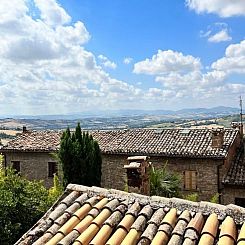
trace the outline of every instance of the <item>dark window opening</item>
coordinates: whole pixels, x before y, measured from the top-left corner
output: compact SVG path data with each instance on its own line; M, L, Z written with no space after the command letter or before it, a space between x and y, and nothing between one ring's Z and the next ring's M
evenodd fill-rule
M12 168L18 173L20 173L20 161L11 161L12 165Z
M242 207L245 207L245 198L235 198L235 204Z
M58 171L57 164L56 162L48 162L48 177L54 177L54 174L57 174Z
M140 174L139 169L127 169L128 185L134 187L140 187L142 182Z

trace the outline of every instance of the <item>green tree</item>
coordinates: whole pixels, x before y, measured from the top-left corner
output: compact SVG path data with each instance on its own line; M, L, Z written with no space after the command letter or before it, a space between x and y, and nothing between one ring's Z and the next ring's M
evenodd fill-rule
M90 186L94 185L96 186L100 186L101 178L101 169L102 161L101 152L98 144L88 132L82 132L79 122L74 133L71 133L69 128L64 132L61 139L60 148L58 154L58 158L60 163L61 163L63 175L63 185L65 186L69 183L73 183L85 185Z
M51 187L48 191L48 202L49 206L53 206L51 205L60 197L64 190L62 184L61 184L59 179L57 175L55 174L53 178L53 187Z
M180 179L179 175L176 174L171 172L166 169L167 164L165 164L163 168L159 169L154 169L154 167L151 168L150 175L150 193L151 195L155 195L169 197L177 197L179 196L180 186Z
M35 224L49 207L48 200L48 190L43 186L42 182L34 181L30 181L18 175L14 170L10 169L6 169L5 171L0 169L0 237L0 244L3 245L12 244L24 234L31 226Z

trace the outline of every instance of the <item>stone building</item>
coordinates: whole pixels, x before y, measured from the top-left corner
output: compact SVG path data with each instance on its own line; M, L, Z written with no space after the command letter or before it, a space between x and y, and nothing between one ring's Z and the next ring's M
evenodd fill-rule
M210 200L215 194L220 193L220 202L225 204L228 203L243 202L244 205L245 192L240 184L238 186L228 185L227 179L240 169L237 165L237 161L242 144L242 139L239 129L229 128L225 129L137 129L105 131L96 131L90 132L98 142L101 148L103 161L102 166L102 181L101 185L106 188L125 189L126 170L122 167L127 163L127 157L141 155L150 157L150 161L154 167L159 168L167 163L167 168L180 174L182 178L182 192L184 196L191 193L198 193L200 200ZM60 133L49 131L25 131L1 150L5 157L5 165L14 167L22 174L31 179L43 179L48 187L51 185L53 175L57 170L57 166L50 153L57 151L60 139ZM232 195L226 194L232 191Z

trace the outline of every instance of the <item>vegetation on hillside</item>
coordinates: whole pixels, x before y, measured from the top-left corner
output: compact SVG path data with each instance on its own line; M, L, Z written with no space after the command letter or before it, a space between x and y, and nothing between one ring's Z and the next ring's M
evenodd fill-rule
M63 177L63 185L65 186L69 183L80 184L88 186L96 185L94 186L100 186L101 178L101 171L102 159L100 149L98 144L88 132L82 132L79 122L74 133L71 133L69 128L64 132L61 139L60 148L58 153L58 157L62 167Z

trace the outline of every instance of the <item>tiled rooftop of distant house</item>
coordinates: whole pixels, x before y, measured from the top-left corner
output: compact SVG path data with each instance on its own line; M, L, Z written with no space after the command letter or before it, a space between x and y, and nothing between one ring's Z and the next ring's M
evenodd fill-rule
M149 155L170 156L193 157L225 158L227 156L228 150L239 132L235 129L225 129L224 138L224 142L221 148L212 148L212 131L209 129L131 129L129 130L97 131L91 131L92 135L98 142L103 153L124 154L136 154ZM49 131L30 131L20 135L15 139L9 142L9 144L3 148L4 150L19 151L54 151L58 149L60 140L60 133Z
M223 183L227 185L238 186L245 186L245 169L244 152L244 148L242 147L239 151L236 158L232 164L231 167L228 172L224 179Z
M23 151L38 151L42 152L44 151L48 152L55 151L58 149L60 143L60 139L61 133L60 133L53 131L26 131L17 136L16 138L8 142L7 146L3 147L4 150Z
M16 244L28 245L29 244L39 245L44 244L48 245L55 244L72 244L77 245L86 244L101 245L105 244L112 245L118 244L127 245L135 244L146 245L151 244L156 245L160 244L177 245L192 245L196 244L205 245L217 244L228 245L234 244L243 245L245 241L245 209L234 205L229 205L225 206L206 202L201 202L197 203L175 198L151 197L114 190L108 190L96 187L87 187L69 184L63 196L57 202L32 229L25 234Z

